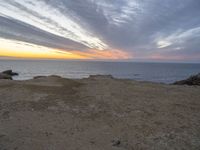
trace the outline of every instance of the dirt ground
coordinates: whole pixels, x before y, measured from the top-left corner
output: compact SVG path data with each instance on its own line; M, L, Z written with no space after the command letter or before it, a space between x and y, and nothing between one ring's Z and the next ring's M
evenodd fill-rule
M146 82L141 82L129 80L115 79L109 76L93 76L89 78L72 80L73 79L66 79L55 76L50 76L24 81L20 81L0 80L0 150L200 150L200 87L196 86L187 86L169 85Z

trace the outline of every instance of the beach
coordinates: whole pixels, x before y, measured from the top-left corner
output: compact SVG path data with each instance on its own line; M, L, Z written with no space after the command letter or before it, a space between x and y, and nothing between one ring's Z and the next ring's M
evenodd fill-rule
M111 76L101 76L96 75L81 79L68 79L57 76L37 77L34 79L21 81L11 80L0 80L0 149L5 150L93 150L159 150L163 149L168 150L181 150L185 149L195 150L200 149L200 86L174 85L137 81L125 79L116 79Z

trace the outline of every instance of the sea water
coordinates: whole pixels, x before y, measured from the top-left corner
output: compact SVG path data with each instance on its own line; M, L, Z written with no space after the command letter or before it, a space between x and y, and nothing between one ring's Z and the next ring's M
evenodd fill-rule
M13 79L20 80L25 80L33 78L34 76L38 76L57 75L68 78L85 78L91 75L97 75L95 74L104 75L111 75L117 78L127 79L131 79L143 81L147 81L167 83L172 83L175 81L184 79L192 75L196 74L200 72L200 64L173 63L159 63L125 62L111 62L89 61L72 61L50 60L0 60L0 71L11 69L15 72L19 72L19 76L17 76Z

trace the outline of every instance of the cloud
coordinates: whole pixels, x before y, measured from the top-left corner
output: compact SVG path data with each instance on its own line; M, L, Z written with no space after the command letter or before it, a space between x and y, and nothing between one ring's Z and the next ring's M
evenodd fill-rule
M1 25L0 32L0 37L7 39L11 39L21 41L27 42L40 45L49 47L53 48L66 49L72 49L84 50L88 48L88 47L80 43L72 41L72 40L58 36L42 30L30 25L20 21L14 19L3 17L0 16L0 27Z
M141 58L149 59L152 58L156 59L158 55L169 58L174 56L174 59L185 58L195 59L199 56L200 30L200 2L196 0L169 0L165 1L155 0L99 0L40 0L36 1L30 0L2 0L0 4L0 37L6 39L15 40L51 48L82 53L89 55L95 53L92 58L97 59L103 57L107 53L106 57L117 54L117 51L124 52L115 58L128 58L133 60ZM95 56L97 53L99 57Z
M14 0L6 0L6 1L0 4L1 14L5 17L7 17L19 20L45 31L59 36L67 38L76 42L78 42L91 48L96 48L102 50L109 47L104 43L97 37L88 31L86 30L73 20L70 16L64 15L55 7L53 7L49 5L43 1L21 0L20 1Z
M13 40L1 39L0 37L0 44L1 42L0 48L0 52L1 56L8 57L6 56L16 57L20 57L37 58L64 58L68 59L73 58L82 58L81 56L75 55L71 52L63 51L54 49L41 46L24 42Z
M164 48L170 46L172 43L168 41L158 41L157 44L158 47L156 48Z
M85 58L94 59L105 59L109 60L109 59L113 60L117 60L119 59L121 60L126 59L130 59L133 57L131 56L127 53L121 50L114 49L105 51L101 51L93 49L91 49L87 52L79 52L75 53L78 54L87 57Z
M193 39L200 39L200 27L195 27L197 28L193 28L186 30L180 30L172 34L165 37L163 37L159 38L163 40L158 40L157 44L158 46L158 48L162 48L167 47L171 45L175 45L180 44L178 45L183 45L188 41L189 41Z
M15 40L11 40L5 39L0 38L0 44L1 42L0 49L0 57L3 58L7 58L8 56L12 57L16 57L37 58L50 58L69 59L128 59L131 57L127 53L120 50L110 50L104 51L100 50L90 49L89 50L84 52L82 51L72 50L74 51L69 50L65 50L55 49L50 48L29 43L19 41Z

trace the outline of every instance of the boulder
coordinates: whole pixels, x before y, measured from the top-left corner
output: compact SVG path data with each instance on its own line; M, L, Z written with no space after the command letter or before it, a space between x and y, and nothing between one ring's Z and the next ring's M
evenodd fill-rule
M15 72L14 72L11 70L7 70L5 71L4 71L1 73L12 76L17 76L19 74Z
M9 74L0 73L0 79L7 79L12 80L12 76L8 75Z
M187 79L175 82L174 84L177 85L196 85L200 86L200 73L196 75L194 75L192 76Z

